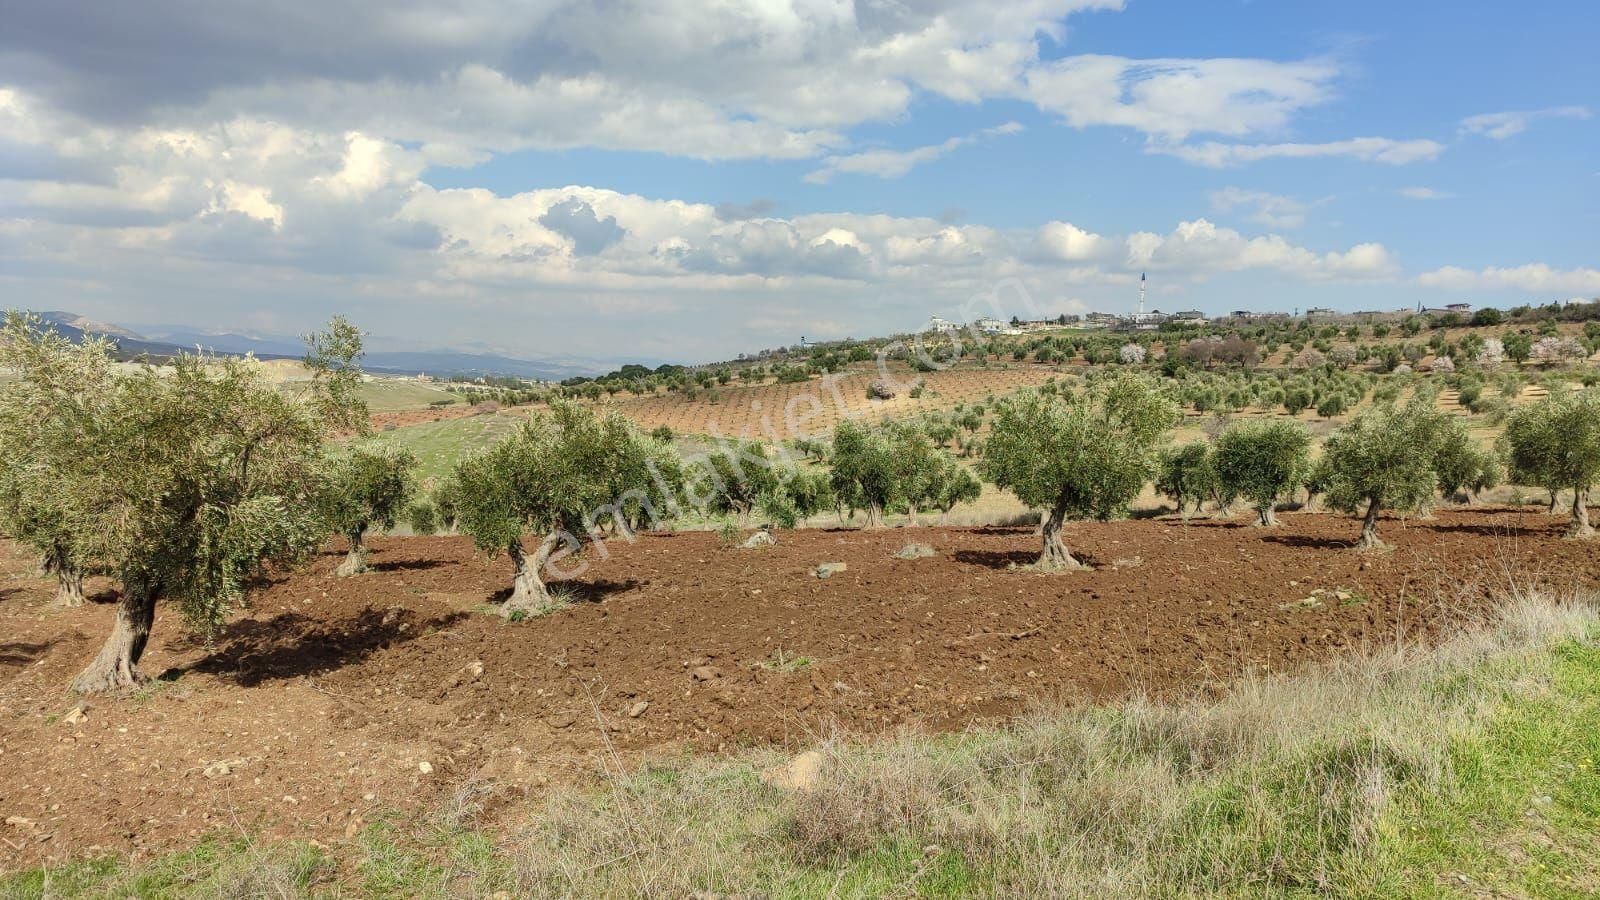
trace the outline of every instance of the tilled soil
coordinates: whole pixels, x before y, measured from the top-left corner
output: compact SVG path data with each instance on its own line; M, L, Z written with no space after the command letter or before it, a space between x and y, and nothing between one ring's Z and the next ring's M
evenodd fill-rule
M506 798L595 772L608 760L752 745L802 746L836 730L862 735L907 726L947 731L1008 718L1040 703L1214 690L1239 674L1288 670L1336 651L1448 634L1513 586L1535 581L1567 588L1600 584L1595 544L1560 540L1562 521L1523 509L1440 511L1434 520L1382 523L1393 552L1363 555L1347 548L1359 525L1347 517L1288 513L1277 530L1214 521L1138 520L1070 525L1067 540L1095 569L1044 575L1022 568L1038 553L1031 527L816 530L780 534L776 548L735 550L707 532L652 535L589 552L583 572L562 585L577 602L546 617L506 624L492 610L509 588L509 562L477 558L464 537L376 539L373 573L344 580L331 575L337 553L272 584L209 645L185 634L175 609L162 609L143 669L162 678L130 696L90 698L80 716L65 686L99 646L114 614L112 586L92 581L97 601L79 610L55 610L31 560L5 545L0 562L0 819L0 869L102 851L152 853L219 831L341 842L381 811L430 808L469 780L494 781ZM932 546L932 559L892 558L910 540ZM825 580L812 573L824 561L848 566Z

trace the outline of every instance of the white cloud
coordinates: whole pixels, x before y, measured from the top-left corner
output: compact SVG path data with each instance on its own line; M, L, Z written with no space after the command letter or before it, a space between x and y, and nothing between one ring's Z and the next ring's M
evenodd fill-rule
M1042 109L1056 113L1076 127L1111 125L1128 127L1170 141L1182 141L1195 132L1239 136L1280 129L1300 110L1324 102L1332 96L1331 84L1340 72L1332 62L1312 61L1288 63L1255 59L1161 59L1139 60L1113 56L1081 55L1045 63L1027 72L1025 95Z
M1476 115L1463 119L1460 123L1460 131L1465 134L1479 135L1498 140L1509 138L1526 130L1532 122L1543 119L1561 118L1572 119L1588 119L1592 114L1588 107L1574 105L1522 111L1509 111Z
M1401 140L1379 137L1363 137L1331 142L1315 143L1235 144L1212 142L1200 144L1152 144L1147 147L1148 152L1170 155L1204 166L1219 168L1278 158L1298 159L1340 157L1396 165L1403 165L1436 159L1445 148L1441 143L1425 139Z
M1455 194L1421 186L1412 186L1399 189L1398 193L1407 199L1420 200L1439 200L1455 198Z
M1235 230L1218 226L1204 219L1180 223L1168 236L1144 232L1130 235L1127 241L1127 264L1129 268L1169 271L1193 278L1202 278L1222 273L1258 269L1274 270L1308 280L1359 280L1391 278L1398 274L1398 265L1392 254L1381 244L1368 242L1356 245L1345 251L1316 252L1290 243L1276 234L1249 238Z
M1600 270L1592 268L1557 269L1543 263L1535 263L1514 267L1488 267L1478 270L1452 266L1440 268L1417 276L1416 281L1423 286L1456 290L1511 290L1544 293L1600 295Z
M1115 245L1113 241L1066 222L1052 221L1040 227L1036 243L1043 257L1050 259L1073 262L1085 262L1103 259L1109 253L1115 253Z
M860 174L892 179L902 177L914 167L937 159L956 149L987 137L1017 134L1024 130L1023 126L1013 121L965 135L950 138L940 143L902 151L890 150L874 150L827 157L820 168L804 176L807 182L819 184L830 182L837 174Z
M1235 187L1228 187L1210 193L1210 200L1214 209L1224 213L1243 208L1249 210L1246 219L1272 228L1297 228L1302 226L1311 205L1294 198L1262 191L1248 190Z

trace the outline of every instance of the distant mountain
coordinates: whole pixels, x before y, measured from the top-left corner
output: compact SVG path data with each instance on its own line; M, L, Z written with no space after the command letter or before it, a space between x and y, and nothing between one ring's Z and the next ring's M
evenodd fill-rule
M223 355L253 354L262 359L301 358L306 348L299 339L276 335L253 336L229 332L208 333L184 326L145 326L143 334L118 325L99 322L69 311L38 312L42 320L73 341L81 340L84 334L102 335L116 340L119 356L126 358L142 354L163 358L181 352L193 352L197 348ZM611 360L558 359L530 360L489 352L442 349L368 350L362 362L367 371L390 374L428 374L443 378L456 374L475 376L497 375L549 380L558 380L581 375L598 375L616 367Z
M72 328L79 332L140 341L146 340L142 335L122 327L96 321L75 313L60 310L36 313L42 321L57 326L58 332L65 328Z
M164 328L153 333L155 337L164 342L184 347L193 350L196 346L218 354L236 354L253 353L259 357L299 357L304 355L305 347L302 341L272 337L264 338L232 333L207 333L179 328Z

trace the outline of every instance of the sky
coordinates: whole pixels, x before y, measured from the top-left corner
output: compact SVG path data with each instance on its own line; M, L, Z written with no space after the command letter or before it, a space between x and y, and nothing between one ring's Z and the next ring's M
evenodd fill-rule
M271 4L210 0L0 2L0 287L6 307L65 309L110 322L280 335L301 333L342 312L386 347L480 349L518 356L705 361L796 342L912 331L928 320L1132 311L1145 272L1152 309L1386 309L1457 302L1502 306L1600 295L1600 22L1591 0L1306 3L1299 0L701 0L277 0Z

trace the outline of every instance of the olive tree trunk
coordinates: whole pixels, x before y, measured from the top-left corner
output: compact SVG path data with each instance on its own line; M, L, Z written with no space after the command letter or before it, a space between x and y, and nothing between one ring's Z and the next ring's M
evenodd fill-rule
M1374 497L1369 499L1369 504L1363 520L1362 530L1356 548L1363 550L1381 549L1386 546L1379 538L1377 532L1377 525L1380 508L1380 502L1378 498Z
M1275 503L1269 502L1257 506L1258 517L1257 524L1260 527L1271 527L1276 526L1280 523L1275 514Z
M550 593L539 575L560 542L559 532L546 536L531 556L523 549L520 541L513 542L508 548L508 553L514 565L515 573L512 594L499 611L504 618L540 613L550 602Z
M1082 569L1086 567L1071 555L1061 536L1061 532L1066 513L1059 507L1050 511L1043 520L1041 529L1043 548L1037 564L1038 569L1049 570Z
M368 563L368 549L363 542L364 528L359 528L348 533L349 550L345 559L335 570L335 575L341 577L347 577L361 574L369 570Z
M908 525L911 527L918 527L919 525L917 518L917 507L915 503L908 503Z
M884 508L879 504L874 502L868 504L866 512L867 513L865 527L869 529L875 529L884 527Z
M1566 535L1570 538L1591 538L1595 533L1589 522L1587 503L1588 489L1584 487L1574 488L1574 493L1571 511L1571 519Z
M61 548L55 548L43 557L42 568L45 574L53 574L57 580L56 605L64 607L81 607L85 601L83 590L83 574L71 560L67 552Z
M135 686L143 681L137 665L146 646L153 622L158 588L143 575L133 576L124 575L122 595L115 616L112 633L94 660L72 683L72 689L80 693L99 693Z

